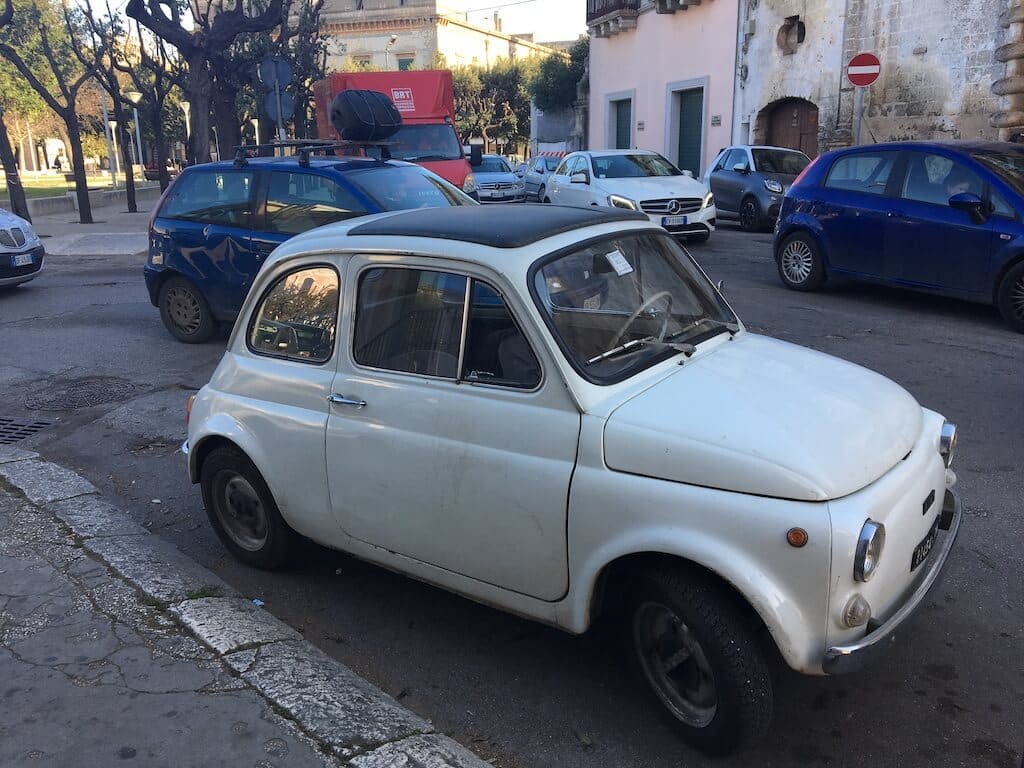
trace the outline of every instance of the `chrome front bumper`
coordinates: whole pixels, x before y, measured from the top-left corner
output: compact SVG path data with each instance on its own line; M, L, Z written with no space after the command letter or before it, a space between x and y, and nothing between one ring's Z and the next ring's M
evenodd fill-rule
M923 603L930 591L939 580L958 534L962 516L962 506L958 495L951 489L946 489L939 525L940 530L947 530L931 559L930 566L919 585L901 607L883 623L875 625L869 622L869 631L859 642L848 645L831 647L826 651L822 666L826 674L842 674L855 671L887 651L894 641L901 625L910 618Z

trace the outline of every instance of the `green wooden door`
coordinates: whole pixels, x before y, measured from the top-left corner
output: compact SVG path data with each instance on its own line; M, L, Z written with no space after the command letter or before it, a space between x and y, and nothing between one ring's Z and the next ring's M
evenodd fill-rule
M702 151L703 111L703 89L698 88L679 92L679 130L677 164L681 170L690 170L697 178L700 174Z
M612 106L614 111L615 129L615 149L632 149L631 132L631 99L626 99L612 102Z

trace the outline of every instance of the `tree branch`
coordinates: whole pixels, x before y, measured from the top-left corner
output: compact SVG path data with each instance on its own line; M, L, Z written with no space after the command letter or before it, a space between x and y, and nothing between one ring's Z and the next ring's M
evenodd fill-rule
M14 8L13 5L13 0L4 0L3 10L0 14L0 28L4 27L7 24L13 19Z

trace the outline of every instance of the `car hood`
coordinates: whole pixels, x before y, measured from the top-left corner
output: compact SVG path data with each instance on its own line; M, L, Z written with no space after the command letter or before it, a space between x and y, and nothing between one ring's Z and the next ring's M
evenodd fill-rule
M5 209L0 208L0 228L7 229L14 227L22 228L28 235L32 230L31 225L27 221L20 217Z
M674 198L701 198L706 194L707 190L703 182L685 175L673 176L604 179L598 178L594 183L607 193L619 195L635 200Z
M673 481L757 495L807 501L822 501L845 496L875 481L909 453L921 431L922 409L909 393L885 377L838 358L744 331L730 342L687 362L672 374L615 409L605 425L605 461L611 469Z

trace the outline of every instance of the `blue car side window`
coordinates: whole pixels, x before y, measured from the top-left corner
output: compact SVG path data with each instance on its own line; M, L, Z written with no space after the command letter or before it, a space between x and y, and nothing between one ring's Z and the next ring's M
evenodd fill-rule
M185 175L174 184L160 211L161 217L228 226L249 227L251 216L251 194L253 186L253 173L233 171L194 171Z
M270 231L286 234L297 234L330 223L366 214L366 209L353 194L331 179L308 173L294 173L283 171L272 171L270 177L266 208Z
M949 198L957 194L968 193L982 197L984 189L982 181L978 175L965 166L949 158L940 155L917 152L911 155L902 196L905 199L928 203L936 205L948 206Z
M884 194L892 171L896 154L895 152L880 152L876 153L857 153L841 157L836 160L829 172L824 186L830 188L879 195Z

